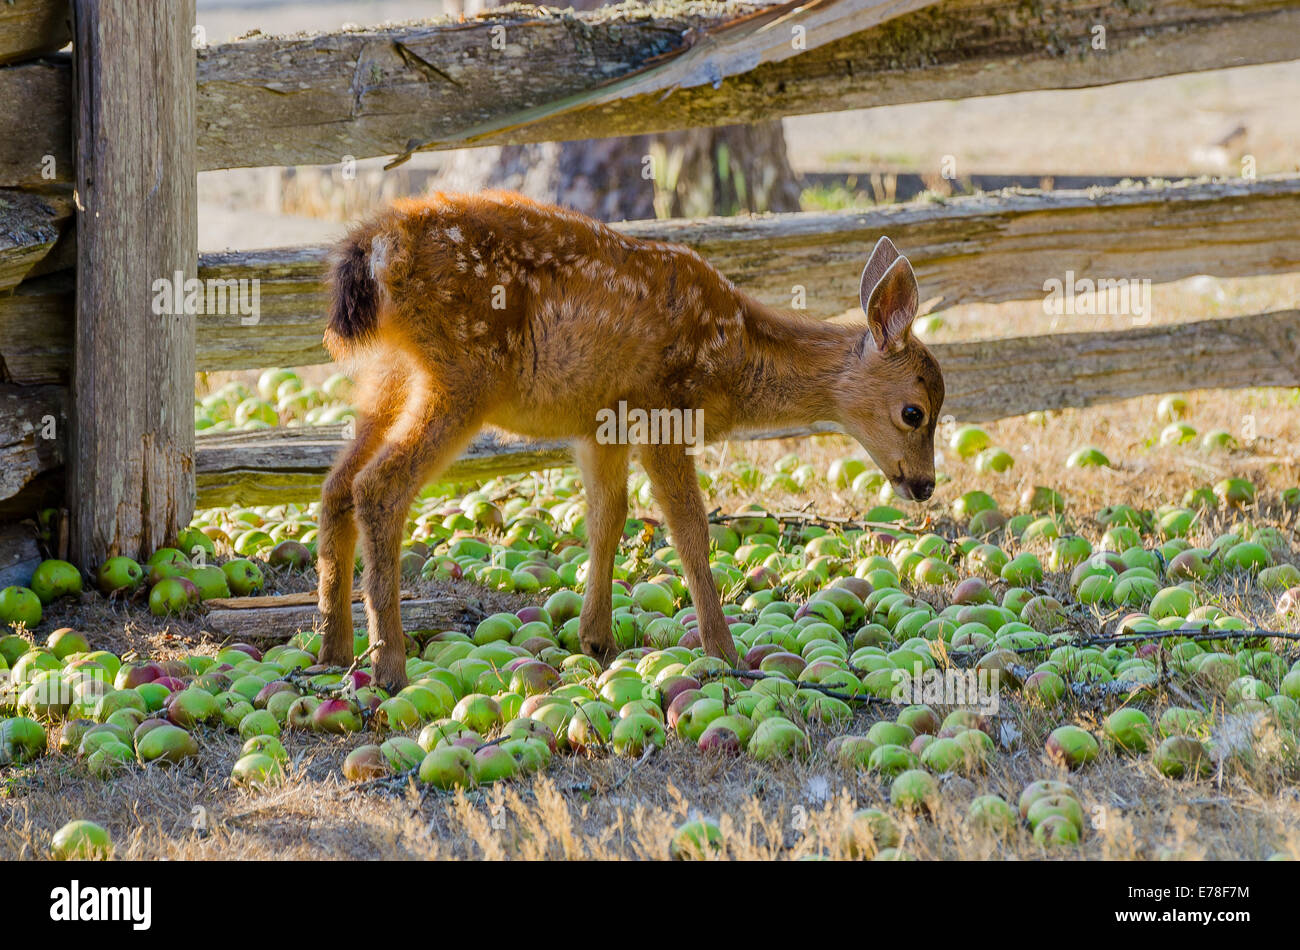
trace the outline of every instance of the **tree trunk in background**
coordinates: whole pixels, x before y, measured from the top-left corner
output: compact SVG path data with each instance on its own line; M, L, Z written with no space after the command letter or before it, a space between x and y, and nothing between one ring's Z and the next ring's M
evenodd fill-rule
M748 125L684 130L664 134L461 150L450 154L443 171L430 185L431 189L470 191L491 188L513 189L538 200L554 202L607 221L632 220L659 217L693 217L768 211L799 211L800 186L787 158L782 124L777 120ZM481 0L447 0L447 13L472 16L489 6ZM603 5L597 0L574 0L574 9L589 10Z

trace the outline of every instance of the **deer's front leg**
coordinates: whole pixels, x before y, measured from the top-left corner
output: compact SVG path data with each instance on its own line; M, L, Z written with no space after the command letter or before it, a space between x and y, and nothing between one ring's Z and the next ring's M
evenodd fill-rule
M701 640L707 653L736 665L737 657L733 639L721 608L721 603L710 567L707 516L697 479L693 457L687 454L683 445L647 445L642 448L641 457L650 478L654 495L665 513L675 546L685 569L687 582L700 626Z
M608 664L618 653L611 626L612 610L612 574L615 554L626 522L627 506L628 448L624 445L602 445L585 439L574 446L587 498L587 521L589 556L583 604L580 619L580 641L584 653Z

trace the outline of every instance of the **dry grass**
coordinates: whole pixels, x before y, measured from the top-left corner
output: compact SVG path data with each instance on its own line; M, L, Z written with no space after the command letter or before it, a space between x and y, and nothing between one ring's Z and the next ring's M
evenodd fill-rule
M231 788L228 777L240 744L234 735L205 735L200 758L183 767L139 769L105 783L92 778L70 757L53 757L8 773L0 804L5 835L0 836L0 859L42 858L54 831L72 818L90 817L110 828L120 859L330 859L491 858L558 859L663 858L677 825L698 816L718 820L726 843L720 857L743 859L843 857L846 822L855 808L875 806L890 811L887 790L872 776L844 772L820 750L807 761L774 767L740 759L709 758L679 740L641 764L612 757L563 757L532 780L455 794L421 793L413 786L403 794L350 792L338 769L348 749L364 741L293 734L285 740L294 762L284 786L257 793ZM1020 716L1025 733L1020 750L997 756L989 772L971 777L947 776L934 814L920 818L898 814L905 854L922 859L1037 858L1047 856L1024 828L1004 842L969 832L963 822L969 802L978 794L999 793L1013 804L1026 783L1043 778L1065 778L1076 790L1092 825L1078 849L1051 852L1053 857L1124 859L1261 859L1278 851L1300 859L1300 820L1294 787L1270 778L1267 766L1244 773L1229 767L1203 783L1160 778L1146 761L1106 756L1082 772L1067 776L1035 751L1054 717ZM821 750L832 733L814 731L814 749ZM861 714L853 732L865 731L867 719Z

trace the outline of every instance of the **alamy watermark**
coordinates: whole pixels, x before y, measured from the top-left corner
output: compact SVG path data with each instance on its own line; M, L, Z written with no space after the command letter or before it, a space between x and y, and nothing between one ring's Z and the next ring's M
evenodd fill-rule
M996 715L1000 707L999 669L923 669L917 664L909 674L901 669L896 676L890 700L897 705L940 705L972 709L982 715Z
M186 279L180 270L172 276L155 279L151 285L153 313L157 315L239 314L241 324L247 326L257 325L260 320L260 279L256 278L192 278Z
M1067 270L1064 280L1054 277L1044 281L1043 289L1045 296L1043 303L1044 312L1050 316L1103 315L1130 316L1135 325L1147 325L1151 318L1151 278L1078 278L1073 270Z
M600 444L655 445L684 445L686 455L695 455L702 451L704 443L703 409L656 409L628 408L626 400L620 400L616 409L605 408L596 412L596 441Z
M149 930L152 922L152 888L136 886L128 887L84 886L76 879L72 879L67 887L55 887L50 894L50 919L55 922L128 922L135 931Z

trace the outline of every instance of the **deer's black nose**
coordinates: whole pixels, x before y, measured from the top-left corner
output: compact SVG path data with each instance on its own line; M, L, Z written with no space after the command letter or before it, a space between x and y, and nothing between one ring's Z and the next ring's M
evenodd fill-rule
M909 482L908 485L912 495L916 500L921 501L927 500L933 493L935 486L935 481L927 479L925 480L918 480Z

